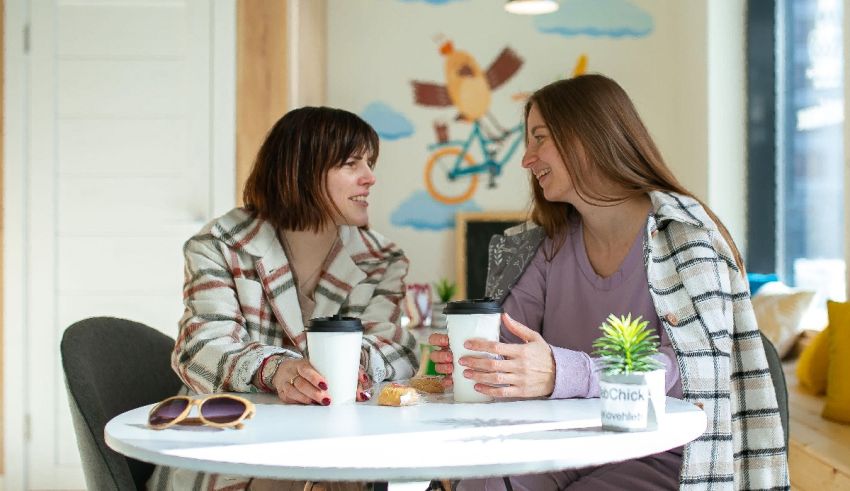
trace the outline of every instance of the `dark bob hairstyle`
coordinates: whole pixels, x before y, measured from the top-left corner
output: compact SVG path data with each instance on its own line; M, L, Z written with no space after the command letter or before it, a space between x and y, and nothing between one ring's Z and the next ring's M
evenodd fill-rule
M326 184L326 177L329 170L344 163L352 155L361 151L373 163L378 159L379 141L375 130L357 115L344 110L326 107L303 107L289 112L276 122L266 137L258 153L244 189L243 198L246 208L272 223L278 229L318 231L332 221L336 208L330 199Z

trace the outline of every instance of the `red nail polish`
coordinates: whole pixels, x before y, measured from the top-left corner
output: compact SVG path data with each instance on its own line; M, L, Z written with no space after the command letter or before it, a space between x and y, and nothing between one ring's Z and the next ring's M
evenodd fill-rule
M370 396L369 393L365 392L360 392L360 396L364 402L370 400Z
M327 390L328 388L327 384L324 381L320 381L318 385L318 387L322 390Z
M322 399L322 405L326 406L330 405L331 401L328 397Z
M360 375L360 381L365 383L368 380L366 374L364 373Z

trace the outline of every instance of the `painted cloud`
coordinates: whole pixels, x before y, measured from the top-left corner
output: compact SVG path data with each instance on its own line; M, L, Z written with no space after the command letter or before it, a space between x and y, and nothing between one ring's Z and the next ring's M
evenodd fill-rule
M427 3L433 5L442 5L450 3L457 1L464 1L462 0L398 0L404 3L411 3L418 2Z
M420 190L415 192L403 202L399 206L391 215L391 223L396 226L408 226L416 229L439 230L453 227L455 222L455 213L459 211L481 211L480 207L471 200L458 205L446 205L433 200L425 190Z
M562 0L559 10L551 14L537 16L534 21L536 29L543 33L560 35L566 37L582 35L598 37L645 37L653 31L653 19L649 13L625 0Z
M407 137L413 134L413 125L404 115L394 110L388 105L379 101L369 103L360 116L371 125L382 138L389 140L394 140Z

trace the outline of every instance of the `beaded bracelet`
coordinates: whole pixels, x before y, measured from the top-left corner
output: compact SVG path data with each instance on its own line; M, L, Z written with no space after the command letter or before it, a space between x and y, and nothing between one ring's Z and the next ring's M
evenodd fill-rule
M274 387L273 379L280 365L285 359L285 357L281 355L271 355L263 360L259 370L259 375L257 379L260 390L273 393L278 391Z

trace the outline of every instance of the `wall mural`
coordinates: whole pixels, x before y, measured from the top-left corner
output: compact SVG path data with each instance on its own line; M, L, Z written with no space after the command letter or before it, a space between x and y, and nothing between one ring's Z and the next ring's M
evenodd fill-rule
M505 47L484 72L474 57L468 52L455 49L452 41L444 41L440 47L440 52L445 58L445 83L412 81L415 103L422 106L439 108L453 106L457 111L454 120L472 124L468 136L459 140L449 138L447 123L435 123L436 142L428 146L429 154L425 169L425 183L427 191L436 201L450 205L462 203L470 199L475 192L480 174L486 175L488 187L493 188L504 164L512 157L522 138L523 130L521 122L506 130L490 112L492 93L516 74L524 62L510 47ZM476 159L472 151L476 147L481 151L482 159ZM507 150L500 152L501 147L506 145Z
M495 97L507 97L499 94L498 89L521 70L525 60L508 45L483 69L474 55L464 50L456 49L452 41L439 37L439 54L444 58L444 73L441 81L412 80L413 95L412 102L421 107L442 112L445 118L433 121L434 141L427 145L422 172L424 188L415 191L400 203L390 216L392 225L437 231L454 227L454 215L460 211L479 211L483 208L473 200L481 182L494 189L504 166L515 158L523 140L524 132L522 121L512 125L502 125L489 110ZM531 21L539 33L564 37L584 36L621 38L649 36L653 29L653 18L649 13L626 0L561 0L560 9L552 14L536 16ZM382 138L392 140L409 137L415 130L409 119L386 103L374 100L362 113L364 119L374 126ZM567 77L587 72L588 58L583 52L576 60L570 73L561 75ZM421 3L444 7L459 0L397 0L403 3ZM515 100L525 100L530 93L522 92L508 96ZM450 135L450 129L459 134Z
M453 120L464 124L468 131L462 139L450 139L448 121L434 122L435 142L428 145L428 153L424 169L424 181L426 192L418 191L402 203L391 218L393 224L435 230L453 227L454 215L457 211L477 211L481 208L471 200L479 184L479 177L487 178L487 187L494 188L504 165L511 159L522 141L524 132L522 122L507 128L500 123L490 111L493 92L514 76L522 66L523 60L509 47L505 47L484 71L470 52L455 49L453 41L445 40L440 45L440 53L444 58L444 82L412 81L414 103L429 108L454 108Z

